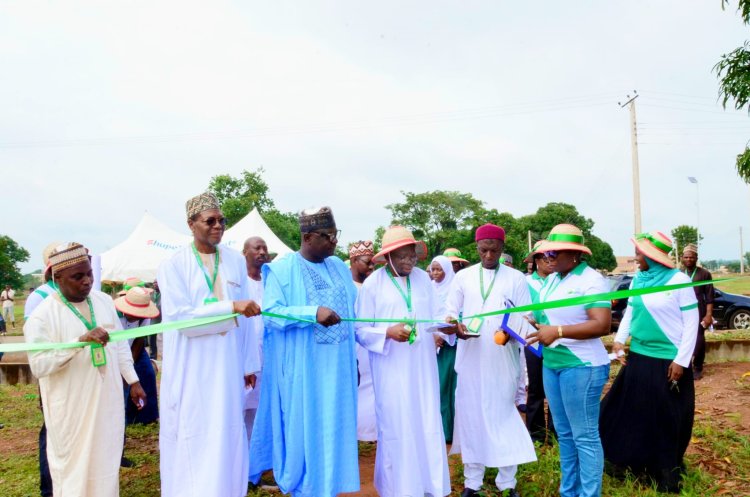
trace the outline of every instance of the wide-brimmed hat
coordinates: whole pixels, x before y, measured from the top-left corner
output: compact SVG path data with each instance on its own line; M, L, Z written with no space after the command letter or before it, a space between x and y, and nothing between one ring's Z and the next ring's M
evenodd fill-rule
M448 248L444 251L443 255L447 257L451 262L457 262L468 263L470 262L462 257L462 253L458 249L454 248Z
M139 287L132 287L125 295L114 300L115 308L124 314L140 318L152 318L157 317L160 313L157 307L151 300L150 294L145 288Z
M584 245L584 237L582 231L576 226L569 224L557 224L550 232L546 239L536 250L536 252L561 251L567 250L583 252L591 255L592 253L590 249Z
M524 257L523 262L528 263L529 263L533 262L534 256L539 253L538 249L541 245L543 242L543 240L539 240L534 244L532 248Z
M373 258L372 262L376 264L385 264L386 260L385 256L391 252L402 247L414 245L417 256L421 261L427 257L427 249L426 244L422 241L416 241L410 230L402 226L392 226L385 231L382 238L381 249Z
M647 257L669 268L675 268L674 262L669 255L673 248L672 240L660 231L652 231L652 232L636 234L634 238L631 238L631 241L635 246L638 251Z

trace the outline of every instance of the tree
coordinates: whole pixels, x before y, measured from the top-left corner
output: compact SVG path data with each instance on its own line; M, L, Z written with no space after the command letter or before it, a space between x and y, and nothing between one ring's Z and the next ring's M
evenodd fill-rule
M231 227L243 218L255 207L259 212L268 226L281 240L284 244L294 250L298 250L300 246L300 233L297 215L291 212L282 212L277 209L273 200L270 196L268 184L261 177L265 171L262 167L252 171L243 170L240 177L235 178L227 174L212 177L207 190L215 194L220 203L222 211L227 220L227 227Z
M694 244L698 244L698 231L696 227L685 225L680 225L671 231L672 238L675 244L676 250L681 254L685 246L690 243ZM704 239L701 235L700 240Z
M728 103L732 100L734 108L738 110L746 108L750 111L750 42L746 41L742 46L727 54L722 55L721 59L713 68L720 81L719 94L723 107L726 108ZM737 156L736 167L738 174L746 183L750 183L750 148L746 145L744 151ZM742 20L745 25L750 24L750 0L738 0L738 11ZM722 0L722 9L729 5L729 0Z
M5 285L9 285L14 289L18 290L22 289L24 280L18 264L23 263L28 261L30 256L29 252L8 236L3 236L0 236L0 284L4 288Z
M441 254L446 248L454 246L463 252L465 246L467 242L471 243L472 230L481 223L486 212L483 206L483 202L475 198L471 194L452 191L435 191L422 193L402 192L405 197L405 202L387 205L386 208L391 211L392 219L392 224L398 224L410 229L416 238L425 242L430 255Z

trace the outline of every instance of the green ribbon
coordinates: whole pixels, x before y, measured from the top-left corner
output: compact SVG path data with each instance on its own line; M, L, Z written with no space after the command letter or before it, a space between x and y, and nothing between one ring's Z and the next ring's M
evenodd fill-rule
M549 234L546 241L555 242L568 242L580 244L584 244L584 238L582 235L566 234Z
M580 296L555 301L532 304L478 314L470 316L462 316L463 320L523 312L539 311L556 308L583 305L590 303L620 299L687 288L733 281L740 277L702 281L602 293L586 296ZM186 329L218 322L236 317L238 313L225 315L163 323L126 330L120 330L109 333L110 341L117 341L143 337L178 329ZM90 346L91 342L77 342L18 343L0 344L0 352L5 353L69 349ZM402 318L340 318L344 322L387 323L401 323L406 321ZM317 321L287 315L272 313L263 311L262 316L314 324ZM405 320L411 325L418 323L443 323L441 319L414 319Z
M672 247L662 242L648 233L642 233L634 235L636 240L640 240L644 239L649 241L657 248L663 252L668 253L672 251Z

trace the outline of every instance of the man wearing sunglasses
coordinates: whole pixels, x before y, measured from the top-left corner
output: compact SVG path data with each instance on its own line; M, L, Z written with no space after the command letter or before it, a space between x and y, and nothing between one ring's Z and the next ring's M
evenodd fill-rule
M256 373L260 370L259 350L249 317L259 315L259 305L250 299L245 259L240 253L220 245L226 223L215 195L204 193L186 201L187 223L193 235L192 243L178 251L160 266L157 277L161 291L162 322L166 323L189 319L238 314L242 316L203 326L171 331L164 334L161 394L160 462L162 495L168 497L191 495L239 497L247 494L248 445L243 413L244 389L254 387Z
M263 347L264 364L260 400L250 448L250 481L257 484L263 471L273 469L275 479L282 493L298 496L333 497L341 493L359 491L358 451L356 426L357 374L353 322L341 320L354 317L354 304L357 294L350 271L342 261L333 255L340 234L330 208L322 207L303 211L298 215L301 234L301 250L261 267L264 284L263 310L271 315L264 316L265 329Z

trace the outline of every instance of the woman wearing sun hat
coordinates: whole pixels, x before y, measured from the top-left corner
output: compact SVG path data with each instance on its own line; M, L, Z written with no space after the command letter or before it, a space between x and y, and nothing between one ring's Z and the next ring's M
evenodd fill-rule
M532 335L530 342L540 341L545 347L543 353L543 372L544 388L557 432L560 452L561 476L560 497L588 497L601 495L603 464L603 452L598 430L600 397L609 372L609 357L599 337L609 333L611 317L610 301L603 301L544 310L548 323L538 325L538 331ZM607 281L581 259L584 254L591 255L580 229L570 224L559 224L552 229L547 238L536 250L545 255L553 272L545 280L539 292L540 303L609 292Z
M619 468L628 468L638 473L644 473L655 480L660 491L678 492L684 466L682 461L691 437L695 402L693 378L690 363L696 339L699 315L695 293L691 287L678 290L631 297L614 342L613 351L619 355L623 352L626 341L630 336L630 349L627 359L619 357L623 366L602 403L600 430L606 459ZM631 289L649 288L690 282L690 277L676 269L669 253L672 249L672 241L660 231L637 234L633 239L639 271L631 284Z
M126 403L126 422L147 424L154 422L159 419L156 379L156 375L148 353L145 348L145 338L129 339L135 370L147 397L146 405L140 410L130 402ZM125 294L114 301L116 309L123 314L121 321L124 330L150 325L150 319L159 316L159 311L151 299L150 292L141 286L132 286Z
M357 298L356 313L358 319L398 319L398 323L360 322L356 323L357 341L368 350L372 371L378 427L378 434L374 484L381 497L399 497L407 495L430 495L438 497L450 494L451 488L441 414L437 362L432 334L437 328L431 323L414 323L414 319L442 319L444 312L427 273L416 267L417 260L426 258L427 250L424 242L416 241L409 230L400 226L392 226L384 233L380 251L373 258L374 264L384 264L364 281ZM447 342L455 344L455 336L444 335Z
M469 261L463 258L461 251L456 248L451 247L444 250L443 256L447 257L451 261L453 268L455 274L469 265Z

